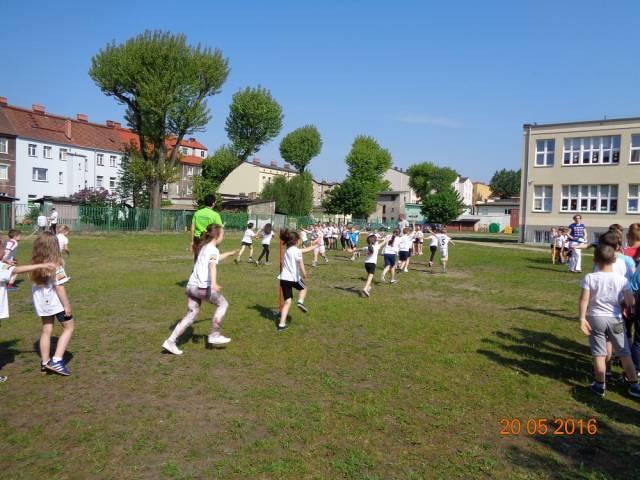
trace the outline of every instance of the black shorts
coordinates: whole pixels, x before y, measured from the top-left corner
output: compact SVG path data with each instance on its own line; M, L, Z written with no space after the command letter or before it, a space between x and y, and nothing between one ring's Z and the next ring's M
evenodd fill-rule
M376 264L374 263L365 263L365 269L368 275L369 274L375 274L376 266Z
M252 243L248 242L241 242L241 245L244 246L251 247L252 245Z
M410 252L408 251L399 251L399 260L402 262L407 260L410 256Z
M73 315L66 316L64 311L62 311L54 315L57 320L62 323L73 319Z
M293 289L299 290L303 290L306 288L301 279L299 282L288 281L286 280L280 280L280 287L282 291L283 297L285 301L293 297Z

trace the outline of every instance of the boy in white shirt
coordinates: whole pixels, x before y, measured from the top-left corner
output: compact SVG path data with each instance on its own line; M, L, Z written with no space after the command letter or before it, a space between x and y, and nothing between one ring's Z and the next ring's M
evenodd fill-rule
M448 244L455 245L453 241L446 233L446 228L442 227L435 236L437 239L438 245L440 252L442 268L442 273L447 273L448 253Z
M58 213L55 208L52 208L51 211L49 218L50 231L56 235L57 233Z
M69 241L68 236L71 231L69 227L65 225L61 225L58 230L60 232L56 235L61 253L65 253L70 256L70 252L68 248Z
M411 251L413 242L413 237L410 226L403 229L402 234L398 241L399 269L401 271L407 273L411 255Z
M239 263L242 255L246 247L250 248L249 249L249 257L248 262L251 263L253 262L253 248L252 244L253 238L256 234L253 230L254 224L251 222L247 224L247 228L244 233L241 243L241 247L235 260L235 263Z

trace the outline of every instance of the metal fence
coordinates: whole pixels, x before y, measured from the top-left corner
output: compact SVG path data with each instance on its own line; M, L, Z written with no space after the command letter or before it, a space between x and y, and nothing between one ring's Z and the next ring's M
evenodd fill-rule
M111 207L99 207L80 205L56 205L58 216L58 224L68 226L75 232L143 231L148 229L154 212L149 209L128 208L123 206ZM277 214L271 215L251 215L241 212L221 212L222 221L227 230L244 230L250 221L259 229L270 222L275 230L286 227L296 229L318 223L332 222L356 225L362 228L379 228L384 226L379 220L363 219L340 220L334 216L314 216L296 217ZM6 231L14 227L27 234L37 230L37 218L41 215L50 216L52 205L46 204L42 207L36 204L0 204L0 230ZM167 232L183 232L190 229L194 212L190 210L161 210L159 219L160 231Z

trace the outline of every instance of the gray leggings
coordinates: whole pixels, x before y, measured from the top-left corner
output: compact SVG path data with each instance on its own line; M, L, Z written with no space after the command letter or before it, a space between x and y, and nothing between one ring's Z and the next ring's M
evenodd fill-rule
M229 305L226 299L218 292L214 291L209 288L205 289L201 289L196 287L188 286L186 290L188 311L181 321L177 324L170 337L174 342L185 332L187 328L193 324L199 313L201 303L203 299L217 306L212 319L212 327L211 334L218 334L220 331L220 327Z

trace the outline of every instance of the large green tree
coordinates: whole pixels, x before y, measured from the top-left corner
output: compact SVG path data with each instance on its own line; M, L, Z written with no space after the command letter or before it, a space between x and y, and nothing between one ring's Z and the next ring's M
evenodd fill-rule
M219 92L228 75L228 62L220 50L188 45L185 35L161 31L147 31L120 44L110 43L93 57L89 75L104 93L126 106L125 118L129 126L139 137L140 151L146 163L151 167L148 176L152 209L156 212L150 225L153 230L159 228L162 187L173 174L172 170L178 159L178 148L167 148L167 138L174 138L178 146L184 137L203 130L210 119L207 98Z
M421 199L421 210L429 222L445 224L449 223L460 215L463 205L458 193L453 189L452 184L458 176L455 170L448 167L440 167L432 163L424 162L410 167L407 172L410 176L409 184Z
M421 212L426 218L428 222L445 225L456 219L462 213L463 205L458 193L449 185L438 191L429 194L422 198Z
M236 150L231 145L223 145L216 150L213 154L203 160L202 166L201 175L194 178L194 198L198 206L203 206L205 195L216 193L220 185L224 180L238 165L238 158Z
M390 152L380 146L376 140L368 136L357 136L353 143L351 150L345 159L348 167L348 175L344 182L329 192L325 206L329 212L345 214L351 214L357 217L367 217L375 210L379 193L389 189L389 182L383 179L384 172L392 166L392 158Z
M253 88L248 87L243 90L238 91L233 96L229 115L226 121L226 132L234 148L237 152L240 163L246 161L249 156L257 152L264 144L269 142L279 134L282 127L283 115L281 106L273 98L270 91L261 87Z
M295 167L302 174L312 159L320 153L322 146L322 142L320 134L316 127L312 125L307 125L291 132L284 137L280 144L280 152L283 159Z
M506 198L520 195L521 174L521 170L512 170L502 169L495 172L490 181L490 187L493 194L498 196L501 198Z
M304 172L287 180L284 176L277 176L274 181L266 185L261 193L261 198L275 201L276 205L276 211L282 214L296 216L305 216L310 214L313 206L313 189L311 176L308 172Z

